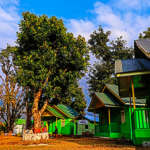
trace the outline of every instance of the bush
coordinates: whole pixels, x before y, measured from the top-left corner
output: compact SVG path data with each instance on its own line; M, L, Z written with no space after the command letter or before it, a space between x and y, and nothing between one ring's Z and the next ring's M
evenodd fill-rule
M0 132L5 132L6 131L6 127L5 124L0 122Z

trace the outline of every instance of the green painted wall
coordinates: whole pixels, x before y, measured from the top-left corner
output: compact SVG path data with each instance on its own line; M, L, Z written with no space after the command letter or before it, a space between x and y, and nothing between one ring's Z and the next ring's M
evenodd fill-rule
M55 131L55 127L56 125L58 130L58 134L63 135L73 135L74 133L74 121L73 123L72 119L57 119L57 126L56 124L56 118L52 118L50 119L48 120L50 121L46 121L48 126L48 130L49 134L53 134Z
M128 108L124 108L125 114L125 122L123 123L121 123L121 128L120 126L121 130L121 137L127 139L131 140L132 137L131 136L132 132L131 134L132 130L131 132L132 128L131 123L131 112L130 108L126 107Z
M61 134L64 135L73 135L74 133L74 121L73 123L72 119L65 119L65 124L62 128L61 126Z
M99 115L99 119L100 123L96 125L95 129L96 133L95 131L95 136L101 136L105 137L118 138L120 137L120 128L121 120L120 109L116 108L111 108L110 115L111 121L110 119L110 123L109 125L108 118L108 109L104 109L100 111Z

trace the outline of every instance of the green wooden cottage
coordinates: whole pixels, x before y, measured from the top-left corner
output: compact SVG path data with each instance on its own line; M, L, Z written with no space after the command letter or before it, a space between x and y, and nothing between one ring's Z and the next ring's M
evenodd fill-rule
M132 99L134 105L131 112L130 111L132 118L132 136L131 138L134 144L141 144L145 142L150 142L150 91L150 39L138 39L140 40L135 40L134 44L135 58L136 59L124 60L119 60L115 62L115 68L116 76L118 79L119 93L120 97L124 97L128 96L133 98ZM146 98L147 108L137 108L135 98L137 97L142 97Z
M47 126L48 131L51 136L54 133L55 129L55 127L57 127L59 136L60 135L82 135L86 132L90 132L90 133L94 134L94 124L91 122L78 114L75 110L68 106L62 104L58 104L58 105L51 106L47 106L46 110L45 111L42 116L43 124L45 126ZM82 119L84 118L84 120Z
M99 114L99 123L95 128L95 136L109 137L112 138L121 138L132 139L132 121L130 113L132 110L133 103L132 103L130 98L120 98L118 89L118 85L106 84L103 90L103 93L101 93L97 92L93 94L91 102L89 106L88 111ZM141 109L145 107L146 103L146 100L144 99L135 99L137 108Z
M123 138L131 140L135 145L139 145L145 142L150 142L150 84L150 39L139 39L134 42L135 58L127 60L117 60L115 63L115 73L118 80L118 86L114 85L106 85L102 93L94 93L88 110L95 113L99 113L100 124L96 128L96 134L94 135L101 136L105 136L113 138Z
M147 108L137 108L136 105L136 100L135 102L136 97L143 97L147 99L147 103L149 102L150 90L150 61L146 59L140 58L134 58L136 59L124 60L120 60L116 61L115 67L116 77L118 78L118 82L119 92L120 97L126 97L128 96L132 98L133 106L133 107L130 113L132 118L132 132L131 139L133 142L133 143L137 145L146 142L150 142L150 108L148 108L149 106L147 105Z

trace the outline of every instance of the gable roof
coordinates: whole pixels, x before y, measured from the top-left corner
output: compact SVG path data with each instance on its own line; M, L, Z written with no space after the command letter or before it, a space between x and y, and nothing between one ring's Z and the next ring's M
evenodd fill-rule
M114 107L129 106L130 104L130 99L129 97L125 98L120 98L118 88L118 86L114 84L106 84L105 87L106 88L102 91L105 93L96 92L93 94L92 99L88 108L88 111L92 112L96 110L97 109L104 107ZM146 102L146 99L139 99L135 98L136 106L145 106ZM133 105L132 100L131 101L131 105ZM108 89L108 91L105 90Z
M124 104L126 103L120 98L118 90L118 86L114 84L105 84L106 87L112 95L116 97L119 103ZM104 89L104 91L105 91L105 90Z
M148 38L144 39L141 39L135 40L134 44L135 46L134 45L135 49L135 56L140 57L142 57L138 55L140 54L138 54L140 50L147 58L150 58L150 39Z
M106 107L109 106L107 107L114 106L119 106L119 104L115 99L114 97L109 94L96 92L95 95L98 96L96 97L100 99L99 100L103 102L104 106Z
M68 106L61 104L57 104L59 105L54 105L53 108L54 108L58 111L63 114L67 117L70 118L74 118L78 116L79 114L73 109L69 106Z
M119 104L115 99L115 97L107 93L103 93L95 92L92 97L92 98L91 102L88 108L88 111L92 112L96 110L97 109L104 107L117 107L121 106Z
M65 118L64 115L63 115L58 111L52 107L48 105L46 109L46 110L52 114L54 116L58 118L60 118L64 119Z

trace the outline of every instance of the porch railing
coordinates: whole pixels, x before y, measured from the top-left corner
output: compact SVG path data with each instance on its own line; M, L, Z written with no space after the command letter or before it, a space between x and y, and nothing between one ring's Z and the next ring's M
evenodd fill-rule
M150 127L150 108L135 108L137 109L133 110L132 118L133 126L134 129L149 129Z

